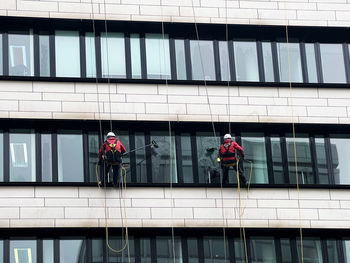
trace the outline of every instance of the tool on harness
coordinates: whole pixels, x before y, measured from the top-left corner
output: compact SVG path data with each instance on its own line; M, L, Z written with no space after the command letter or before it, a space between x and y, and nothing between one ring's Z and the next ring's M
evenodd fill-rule
M151 140L153 141L151 143L141 147L139 147L135 149L131 150L128 152L124 153L124 155L126 155L136 151L142 149L149 147L159 148L157 147L159 147L155 140Z

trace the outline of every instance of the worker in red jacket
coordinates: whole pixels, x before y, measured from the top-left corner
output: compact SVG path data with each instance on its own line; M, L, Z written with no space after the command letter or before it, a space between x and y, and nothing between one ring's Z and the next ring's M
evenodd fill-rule
M122 143L118 140L113 132L109 132L107 135L107 139L102 145L99 150L99 162L100 168L103 164L104 168L104 174L100 178L101 184L104 185L105 175L108 179L108 174L111 167L113 171L113 184L117 186L120 176L120 165L122 161L121 157L126 151L126 150Z
M230 134L225 134L223 144L221 144L218 153L218 161L221 162L221 167L223 171L223 179L222 183L224 184L228 184L229 180L228 176L229 174L229 168L232 167L234 168L237 173L237 168L238 170L241 185L245 185L246 184L246 180L243 174L243 171L242 160L239 161L238 168L237 166L236 153L236 149L238 152L238 156L241 156L242 159L244 159L244 153L243 148L234 141L232 141L232 138Z

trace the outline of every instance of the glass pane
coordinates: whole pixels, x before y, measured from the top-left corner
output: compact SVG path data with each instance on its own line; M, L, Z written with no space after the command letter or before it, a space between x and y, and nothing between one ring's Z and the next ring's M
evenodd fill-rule
M83 159L83 148L82 135L80 131L72 132L74 131L67 132L59 131L57 136L58 152L58 182L84 182Z
M259 81L259 74L257 56L257 51L256 42L238 41L233 43L234 47L234 55L236 74L236 81Z
M118 253L116 253L111 250L107 248L109 257L108 262L113 263L113 262L124 263L134 263L135 261L135 253L134 242L133 237L129 237L129 239L127 247L122 252ZM112 248L118 250L122 249L125 245L125 236L122 237L124 238L118 237L110 237L109 243Z
M218 262L227 263L229 262L229 258L228 251L227 240L225 245L223 237L208 237L204 236L203 238L204 248L204 262L207 263L214 263Z
M328 262L339 262L338 250L337 249L337 244L336 240L327 240L327 246Z
M286 182L283 171L282 155L281 150L280 138L278 137L271 137L271 143L272 159L273 167L274 179L276 184L282 184Z
M331 135L330 138L332 158L332 164L334 176L335 184L350 184L350 176L348 176L350 171L350 164L348 156L350 156L350 137L342 137L334 135Z
M291 249L290 246L290 240L288 239L282 238L284 239L280 239L281 245L282 263L292 263Z
M53 240L43 240L43 262L46 263L54 263L54 244Z
M215 66L213 46L213 41L207 41L201 40L199 41L195 40L191 40L190 43L191 60L192 76L192 80L216 80L215 71Z
M218 149L220 146L220 138L218 133L216 138L215 136L214 138L213 133L205 132L197 132L196 135L197 151L198 165L199 179L199 183L208 183L214 178L211 178L212 170L219 170L219 165L217 161L216 161L218 153Z
M176 65L177 79L180 80L186 80L186 70L185 51L184 40L177 40L179 39L175 40L175 49L176 61Z
M317 70L315 53L315 49L314 44L310 44L306 43L305 46L306 58L308 75L309 83L316 83L318 82L317 75Z
M281 82L302 82L303 80L302 73L301 60L299 43L277 43L278 62L279 66L279 73ZM289 60L288 57L288 52L289 54ZM289 53L288 51L289 48Z
M184 133L185 134L181 134L181 141L182 161L182 165L183 177L184 183L192 183L194 182L193 175L192 156L191 139L190 134Z
M174 132L173 134L172 132L171 141L172 146L170 148L169 137L169 133L165 131L161 131L157 132L151 132L151 141L155 140L159 146L159 148L151 148L152 156L152 170L153 182L158 183L170 183L170 175L172 175L171 183L177 183L176 156Z
M33 76L34 72L34 58L33 31L32 28L29 32L23 33L8 33L9 49L9 75L18 76Z
M99 150L99 136L97 132L89 132L88 135L88 141L89 147L88 154L89 170L89 174L90 182L95 182L97 181L96 168L96 164L97 164L99 160L98 156Z
M3 37L1 33L0 35L0 75L3 75L3 56L2 47L2 43L3 39L2 39Z
M146 150L145 148L139 149L138 148L145 146L145 137L144 133L137 133L139 132L135 133L135 146L137 150L135 151L136 157L136 172L137 182L140 183L147 183L147 177L146 158Z
M92 263L103 263L103 253L105 242L104 240L100 239L92 239Z
M262 42L262 46L263 56L264 67L265 81L268 82L273 82L274 80L274 70L273 63L272 52L271 43L269 42Z
M157 237L156 239L157 255L157 263L182 263L182 254L181 239L178 237L174 237L174 239L171 237ZM175 256L174 254L175 251Z
M146 51L147 73L147 78L152 79L171 79L170 60L169 41L169 37L167 34L163 36L162 34L146 34Z
M321 244L320 240L317 238L303 238L303 262L306 263L313 263L318 262L316 263L321 263L323 262ZM301 251L300 240L297 240L297 242L298 262L302 262L301 257Z
M122 158L123 166L126 168L124 169L126 170L122 170L122 176L124 176L124 171L126 172L126 180L128 183L131 182L130 169L130 156L128 155L124 155ZM127 152L130 148L129 143L129 135L128 131L118 131L117 134L117 139L120 140L120 141L126 149Z
M219 49L220 61L221 79L223 81L227 81L231 80L230 73L229 55L228 48L228 42L224 41L219 41Z
M49 35L39 35L39 40L40 64L40 76L50 77L50 56L49 39Z
M0 157L0 181L3 181L4 180L3 171L3 156L4 152L3 145L3 134L0 130L0 154L1 152Z
M4 258L3 249L3 242L4 241L0 240L0 263L3 263L3 256Z
M318 138L315 138L316 149L317 161L317 166L319 179L319 183L322 184L329 184L329 180L327 164L326 151L325 144L325 140L323 137L319 136Z
M307 135L303 135L299 134L295 139L295 143L297 156L296 157L298 169L298 180L299 184L314 184L315 182L313 174L311 153L310 148L310 144L309 139ZM290 184L296 184L296 170L294 154L294 139L290 137L286 137L287 150L287 154L289 173Z
M35 151L36 153L35 144L35 135L34 130L14 130L10 132L10 181L30 182L34 182L36 179L36 164Z
M101 33L101 48L102 70L102 77L123 78L127 77L126 76L125 51L125 42L123 33Z
M197 239L193 238L189 238L187 239L188 253L188 263L199 263L198 247L198 243Z
M141 63L140 44L140 39L139 34L131 34L130 37L131 57L131 58L132 78L136 78L139 79L142 77L141 70Z
M344 60L342 44L320 44L320 51L321 55L322 67L323 79L324 83L346 83L346 77ZM337 65L336 67L333 65Z
M42 180L44 182L51 182L52 180L52 143L51 134L41 134L41 155Z
M243 239L234 238L234 248L235 262L238 263L244 263L248 262L247 256L248 254L247 249L248 244L244 245Z
M56 77L80 77L80 52L79 35L79 31L55 31L55 48L56 70Z
M10 263L36 263L37 261L37 257L36 253L37 251L36 244L36 240L10 240Z
M151 263L151 256L150 239L148 238L140 238L140 258L142 263Z
M86 258L86 246L85 241L80 239L75 239L77 240L60 240L60 252L59 250L60 256L60 263L66 263L70 262L72 263L81 262L85 262Z
M85 44L86 64L86 77L96 77L96 63L95 44L95 40L94 33L90 32L87 32L85 35Z
M349 263L350 261L350 240L344 240L343 243L344 259L346 263Z
M242 133L242 146L245 152L245 159L253 162L253 169L251 177L251 183L268 183L268 179L267 164L266 157L265 138L263 134L256 134ZM244 162L244 175L248 182L250 176L251 166L248 162Z
M272 237L251 237L250 243L251 253L251 262L254 263L271 263L276 262L274 238Z

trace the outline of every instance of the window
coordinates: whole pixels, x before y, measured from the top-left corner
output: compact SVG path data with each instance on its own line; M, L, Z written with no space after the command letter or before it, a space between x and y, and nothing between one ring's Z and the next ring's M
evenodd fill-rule
M144 133L138 132L136 133L135 134L135 148L138 149L138 150L135 151L136 159L136 174L137 182L142 183L146 183L147 181L147 177L146 158L146 149L141 147L145 146L145 137ZM140 149L137 148L142 148Z
M177 79L180 80L185 80L187 79L186 72L186 68L185 51L185 47L184 40L180 39L176 39L178 40L175 40L175 49L176 61L176 65Z
M299 43L277 43L278 62L279 68L280 82L303 82L302 72L301 61L300 48Z
M26 32L17 32L8 34L9 50L8 49L9 55L9 75L16 76L33 76L34 72L34 54L33 33L32 29Z
M317 136L315 139L315 143L317 159L317 165L319 181L320 184L329 184L329 179L327 163L326 151L325 144L325 139L321 136Z
M151 132L151 141L155 140L159 146L159 148L151 148L152 154L152 170L153 182L162 183L167 183L171 182L173 183L177 183L176 157L175 140L174 135L172 132L171 141L171 146L170 148L169 136L168 132Z
M55 49L56 71L56 77L80 77L80 52L79 35L79 31L55 31Z
M94 263L103 263L104 261L104 250L105 240L101 239L92 239L92 257L91 262Z
M190 43L191 58L192 74L192 80L216 80L215 73L215 63L214 58L213 41L207 41L201 40L199 41L195 40L191 40Z
M45 182L51 182L52 180L52 143L51 134L41 134L41 159L42 177L42 181Z
M131 34L130 37L131 58L132 78L136 79L140 79L142 78L141 69L141 61L140 42L140 38L139 34Z
M271 44L270 42L262 42L262 46L263 58L264 67L265 81L268 82L273 82L274 80L274 73L273 60Z
M59 241L60 249L59 253L60 255L60 263L75 262L85 262L86 258L86 245L84 240L80 239L76 239L74 240L61 240Z
M49 39L49 35L39 35L39 50L40 56L39 54L40 66L40 76L47 77L51 76L50 75L50 54Z
M348 156L350 155L350 137L348 137L337 135L331 135L330 138L332 158L332 164L334 176L335 184L350 184L350 179L349 175L350 169L350 164Z
M234 55L236 74L236 81L259 81L259 74L257 56L257 51L256 42L238 41L234 41Z
M187 238L187 242L188 256L188 263L199 263L198 246L198 240L195 238Z
M94 33L90 32L87 32L85 35L85 46L86 66L86 77L91 77L89 78L96 77L96 62L95 43L95 38Z
M58 152L58 182L84 182L83 161L83 147L82 136L81 131L59 131L57 136Z
M248 262L248 257L247 259L248 253L248 247L247 240L246 244L245 244L243 239L234 238L234 248L235 262L238 263L243 263Z
M322 254L321 243L319 238L310 238L304 237L303 240L303 255L304 259L303 262L308 263L316 262L321 263L323 262ZM297 242L298 262L302 263L301 256L301 248L300 241L298 238Z
M227 81L231 80L230 73L230 64L229 60L228 43L227 41L219 41L219 48L220 64L221 80L223 81Z
M169 40L168 35L156 34L146 34L146 54L147 76L148 79L171 79L170 61Z
M139 262L146 263L151 263L151 245L150 238L140 238L140 257L141 261Z
M37 261L37 255L36 240L10 240L10 263L36 263Z
M345 262L348 262L346 263L350 262L350 240L344 240L343 243L344 258Z
M251 252L250 250L251 256L251 262L254 263L270 263L277 262L276 259L275 249L274 238L272 237L251 237L250 242Z
M242 133L242 146L245 152L245 159L249 160L253 162L253 169L252 174L251 183L268 183L268 178L267 165L266 156L265 139L263 135L264 134ZM244 175L248 182L250 174L251 168L249 163L244 162Z
M100 144L99 146L99 136L97 132L89 132L88 135L88 146L89 170L89 174L90 182L95 182L97 181L96 168L96 164L97 164L99 160L98 156Z
M125 42L123 33L113 33L107 32L109 33L101 33L101 48L102 70L102 77L109 78L107 77L116 78L126 78L125 50Z
M53 240L43 240L43 262L48 263L54 263L54 244Z
M290 244L290 240L286 238L282 238L280 239L281 247L282 263L292 263L291 248Z
M35 134L33 130L14 130L10 132L10 182L34 182L36 179L36 161L35 154L36 150L35 145Z
M0 132L0 154L1 152L0 157L0 181L1 183L4 179L3 170L4 172L3 159L4 152L3 143L3 134L1 130Z
M308 79L309 83L316 83L318 82L317 73L316 58L315 53L315 49L314 44L312 44L306 43L305 45L306 59L308 75Z
M116 253L111 250L107 248L108 249L108 253L109 259L107 262L129 263L134 263L135 261L135 255L134 242L133 237L128 236L128 244L126 249L119 253ZM125 236L121 237L115 237L111 236L109 240L109 243L111 247L117 250L119 250L123 248L125 244Z
M338 254L337 243L337 241L335 240L327 240L327 246L328 262L340 262ZM347 260L346 262L348 262Z
M190 134L184 133L182 134L181 135L181 147L182 161L182 165L183 177L184 183L192 183L194 182L193 173L192 154L191 142L191 138Z
M204 248L204 262L207 263L213 263L220 262L227 263L229 262L229 258L227 242L226 241L226 245L224 242L224 238L222 237L208 237L204 236L203 238Z
M346 83L346 77L344 60L342 44L320 44L320 51L321 55L322 67L323 79L324 83ZM333 65L337 65L336 67Z
M157 263L182 263L182 252L181 239L178 237L158 237L156 238L157 256ZM174 254L175 251L175 256Z
M284 177L283 167L282 158L281 144L280 139L279 137L275 135L276 136L271 136L271 145L272 159L274 178L274 182L277 184L282 184L286 182L285 178Z
M3 37L1 33L0 34L0 75L3 75L3 50L2 45Z
M3 242L4 241L0 240L0 263L3 263L3 257L4 257L3 253L4 247L3 246Z

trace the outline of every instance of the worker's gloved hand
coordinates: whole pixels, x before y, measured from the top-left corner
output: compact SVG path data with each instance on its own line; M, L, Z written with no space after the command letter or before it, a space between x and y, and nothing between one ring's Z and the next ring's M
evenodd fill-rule
M101 159L98 161L98 165L102 165L102 161Z
M218 164L219 163L221 162L221 158L218 157L217 160Z

